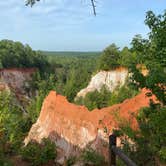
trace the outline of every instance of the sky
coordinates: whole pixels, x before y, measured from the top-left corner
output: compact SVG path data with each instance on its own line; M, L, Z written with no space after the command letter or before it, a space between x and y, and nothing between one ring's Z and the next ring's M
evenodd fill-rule
M146 12L150 10L157 14L162 14L166 8L166 0L98 0L96 5L97 14L96 18L93 14L92 8L89 0L42 0L32 7L33 8L25 6L25 0L0 0L0 40L7 39L21 42L24 44L29 44L32 48L36 50L59 51L102 51L106 47L112 43L116 43L118 47L130 46L131 40L136 34L140 34L146 38L149 30L144 23Z

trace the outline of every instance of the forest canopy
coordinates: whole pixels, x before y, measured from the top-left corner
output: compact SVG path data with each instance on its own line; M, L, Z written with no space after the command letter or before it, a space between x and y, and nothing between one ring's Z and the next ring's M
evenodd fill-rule
M50 68L49 62L47 61L46 57L41 54L41 53L37 51L33 51L29 45L23 45L23 44L19 42L15 42L10 40L1 40L0 43L0 60L1 68L32 68L34 67L40 69L38 70L43 72L46 71Z

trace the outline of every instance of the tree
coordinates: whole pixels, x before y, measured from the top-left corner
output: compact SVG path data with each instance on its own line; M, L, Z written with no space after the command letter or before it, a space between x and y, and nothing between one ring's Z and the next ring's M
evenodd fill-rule
M121 50L120 55L120 59L119 64L120 62L121 66L127 67L131 65L129 64L133 64L131 63L135 62L136 58L136 54L132 53L130 49L127 47L125 47Z
M133 74L133 78L136 82L137 86L141 88L145 87L151 90L164 105L166 104L166 76L165 78L166 72L166 11L163 15L155 16L155 15L152 11L148 11L146 17L145 24L150 28L151 32L149 33L149 37L148 39L144 39L139 35L136 36L132 41L132 51L137 55L137 59L133 65L131 65L131 70ZM141 72L141 70L137 67L137 63L145 66L148 71L148 75L144 76Z
M130 142L123 140L124 147L123 148L134 161L139 165L143 165L148 166L148 165L155 166L159 166L162 162L166 164L166 120L165 122L166 116L166 56L166 10L163 15L156 16L152 11L148 11L146 17L145 23L150 29L150 31L148 39L143 39L139 34L134 38L132 42L132 52L136 54L137 56L135 63L132 65L130 65L130 69L133 74L132 77L135 82L136 86L140 88L147 88L151 90L155 94L159 101L157 104L150 100L150 107L141 109L137 117L137 121L139 126L139 130L135 131L131 129L131 127L122 124L121 128L121 132L126 136L126 135L130 138ZM144 65L148 71L148 75L143 75L140 69L137 64ZM131 145L131 139L135 143ZM148 93L147 96L152 95Z
M40 52L34 51L33 51L29 45L23 45L23 44L19 42L15 42L10 40L1 40L0 43L0 55L1 67L4 68L11 68L15 67L22 68L32 68L30 67L38 68L41 73L42 73L49 70L50 72L51 68L51 67L46 58L46 56L43 56Z
M119 61L120 59L120 55L119 48L113 43L104 50L100 58L99 59L99 69L102 70L109 70L114 69L120 65Z
M35 3L41 1L39 0L27 0L26 3L26 5L30 5L32 7ZM96 16L96 9L95 0L90 0L92 5L94 15Z

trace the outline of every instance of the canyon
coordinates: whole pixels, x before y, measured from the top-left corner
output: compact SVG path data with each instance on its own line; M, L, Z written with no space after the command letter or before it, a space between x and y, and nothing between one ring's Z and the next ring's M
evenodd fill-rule
M140 94L131 99L126 99L123 103L104 108L100 110L96 109L90 112L85 106L79 106L74 104L67 101L66 97L59 95L55 91L51 91L44 101L42 107L39 118L35 124L31 128L28 135L24 141L25 145L34 140L40 143L43 138L50 138L57 145L59 157L57 158L62 165L63 161L71 156L76 156L80 155L81 151L87 148L91 148L103 155L108 159L108 136L112 133L113 129L117 129L121 125L129 124L133 129L138 129L137 121L136 121L135 117L140 109L149 105L149 100L150 98L146 96L147 90L143 89ZM154 99L154 96L150 97Z
M100 109L95 109L90 111L84 106L80 106L69 102L66 97L63 96L52 90L45 99L42 106L40 114L35 124L33 124L27 136L24 141L25 146L31 141L35 141L41 144L42 138L49 138L56 144L58 153L57 157L56 162L62 165L64 164L66 160L73 156L79 157L84 150L91 148L100 154L104 156L107 161L108 159L108 136L112 133L114 129L118 129L121 125L130 125L134 130L138 129L138 125L135 117L140 109L140 108L149 106L149 99L155 100L155 96L147 97L146 94L149 91L143 88L138 95L131 99L127 99L122 103ZM32 76L37 70L33 68L29 69L19 69L15 68L13 69L4 69L0 70L0 90L5 90L14 92L18 98L18 99L22 100L27 95L25 91L25 87L28 86L28 81L32 80ZM103 86L105 86L112 92L116 87L124 85L129 74L127 69L122 67L115 70L109 71L101 71L94 75L91 80L88 86L77 94L77 97L84 97L88 93L96 90L100 91ZM120 139L118 139L118 144L120 147Z

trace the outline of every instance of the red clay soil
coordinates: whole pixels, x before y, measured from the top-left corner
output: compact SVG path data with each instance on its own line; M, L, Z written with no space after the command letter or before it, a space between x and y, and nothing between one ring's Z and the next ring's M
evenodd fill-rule
M108 137L111 133L113 128L118 128L121 123L128 123L133 129L138 129L138 126L135 117L140 109L140 108L149 106L149 98L145 95L148 91L144 89L139 94L133 98L124 101L123 103L104 108L100 110L96 109L90 112L85 106L79 106L72 103L69 103L65 97L58 94L54 91L51 91L44 101L40 115L36 123L32 126L30 131L24 142L25 146L29 141L34 140L41 142L42 138L51 138L56 144L59 150L57 160L62 161L64 157L68 159L71 155L74 156L80 155L80 153L84 148L90 147L97 151L108 159ZM156 100L155 96L150 97L154 100Z
M68 102L66 98L65 97L58 94L54 91L51 91L50 93L45 100L42 109L41 113L39 118L40 122L44 122L48 116L49 114L49 121L54 122L56 122L54 118L58 116L62 117L66 117L69 120L73 121L76 125L80 127L80 126L83 122L84 121L91 122L96 128L96 130L104 126L110 129L117 127L117 121L121 120L121 118L125 118L128 122L128 120L132 120L134 119L133 114L137 114L139 109L142 107L145 107L149 105L149 98L145 95L147 91L146 89L142 90L140 94L131 99L126 99L123 103L114 105L113 106L104 108L99 110L100 109L94 109L93 111L89 111L85 106L79 106ZM55 123L52 123L47 127L48 131L54 130L55 128ZM132 124L132 125L135 129L136 126L136 121L134 120ZM61 128L65 124L61 123ZM150 98L152 98L155 100L154 96Z
M148 91L144 89L138 95L131 99L125 100L123 103L101 109L102 110L96 109L90 112L87 108L83 106L79 106L68 102L66 98L58 94L54 91L51 91L44 101L40 115L36 123L32 127L29 133L27 138L25 140L25 145L31 140L35 140L40 142L42 138L49 137L55 141L58 147L63 150L63 155L68 156L75 151L76 154L78 152L72 147L78 147L83 150L87 145L89 145L101 153L107 156L108 147L106 147L104 143L108 141L108 136L112 131L112 129L117 128L121 122L124 123L129 123L134 129L138 128L137 123L135 119L135 116L140 108L149 106L149 98L144 94ZM150 98L156 99L154 96Z
M33 73L38 70L36 69L38 68L7 68L3 69L0 69L0 72L15 72L13 71L24 72Z

